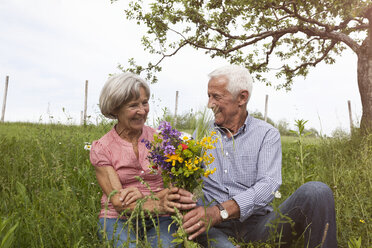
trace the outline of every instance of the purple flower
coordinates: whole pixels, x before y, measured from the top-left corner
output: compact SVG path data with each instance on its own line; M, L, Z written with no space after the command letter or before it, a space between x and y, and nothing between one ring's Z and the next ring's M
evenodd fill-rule
M150 150L151 148L151 144L149 140L142 139L141 142L145 144L146 148Z
M173 140L171 139L179 140L177 139L181 140L180 138L181 134L182 133L177 130L172 128L169 122L163 121L162 121L159 126L158 129L165 140Z
M164 147L164 152L167 154L174 154L175 148L173 145L169 145L169 144Z
M171 172L172 166L172 162L165 162L169 158L165 156L169 154L174 154L179 144L182 143L181 134L178 130L172 128L169 122L164 121L160 123L158 128L159 132L158 138L152 142L145 140L141 140L149 151L148 159L152 162L153 165L158 167L162 169L163 173L165 173L172 178L174 177Z

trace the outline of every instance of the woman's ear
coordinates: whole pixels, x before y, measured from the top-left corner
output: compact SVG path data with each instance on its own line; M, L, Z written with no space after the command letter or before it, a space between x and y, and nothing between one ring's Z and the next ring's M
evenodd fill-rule
M239 105L241 106L246 105L248 101L249 93L247 90L241 90L239 93L238 97Z
M120 109L121 106L118 106L120 107L116 107L112 112L112 115L116 117L116 119L119 113Z

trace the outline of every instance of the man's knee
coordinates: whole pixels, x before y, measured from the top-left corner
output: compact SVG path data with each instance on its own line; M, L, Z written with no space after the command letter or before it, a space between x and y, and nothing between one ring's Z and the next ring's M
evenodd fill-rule
M322 182L316 181L311 181L302 185L299 189L299 190L303 197L307 199L308 200L314 201L333 200L333 193L329 186Z

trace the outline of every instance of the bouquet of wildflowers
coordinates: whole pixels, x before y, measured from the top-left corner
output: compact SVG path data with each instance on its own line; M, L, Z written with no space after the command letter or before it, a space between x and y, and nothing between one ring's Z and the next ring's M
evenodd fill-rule
M216 132L211 132L209 136L205 137L199 141L185 137L181 137L181 132L175 129L173 129L170 123L164 121L160 123L158 128L159 132L154 134L154 140L151 142L147 141L143 141L150 152L149 157L151 169L156 173L161 173L165 186L166 187L172 184L173 186L182 188L190 192L195 193L195 190L202 187L202 178L214 173L216 169L211 170L208 165L214 161L214 157L210 154L208 155L207 150L216 148L212 145L217 142L217 138L214 136Z
M143 140L149 152L149 156L150 166L154 173L161 173L164 183L164 187L173 186L181 188L193 193L197 197L202 194L202 176L207 177L215 172L216 169L211 170L209 166L214 160L213 156L206 151L216 148L212 145L218 141L215 136L215 132L211 132L209 136L203 138L199 141L185 137L181 137L181 132L175 129L167 122L161 122L158 128L159 132L154 134L154 139L152 142ZM182 227L182 217L176 209L176 215L172 216L173 220L179 227L178 232L172 235L176 238L173 242L179 244L183 243L183 247L199 247L197 244L187 239L187 234Z

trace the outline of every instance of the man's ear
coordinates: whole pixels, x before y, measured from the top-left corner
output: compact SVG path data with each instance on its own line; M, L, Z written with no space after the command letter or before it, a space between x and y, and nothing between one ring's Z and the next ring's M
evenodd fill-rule
M246 105L248 101L249 93L247 90L241 90L239 93L238 97L239 105L241 106Z

